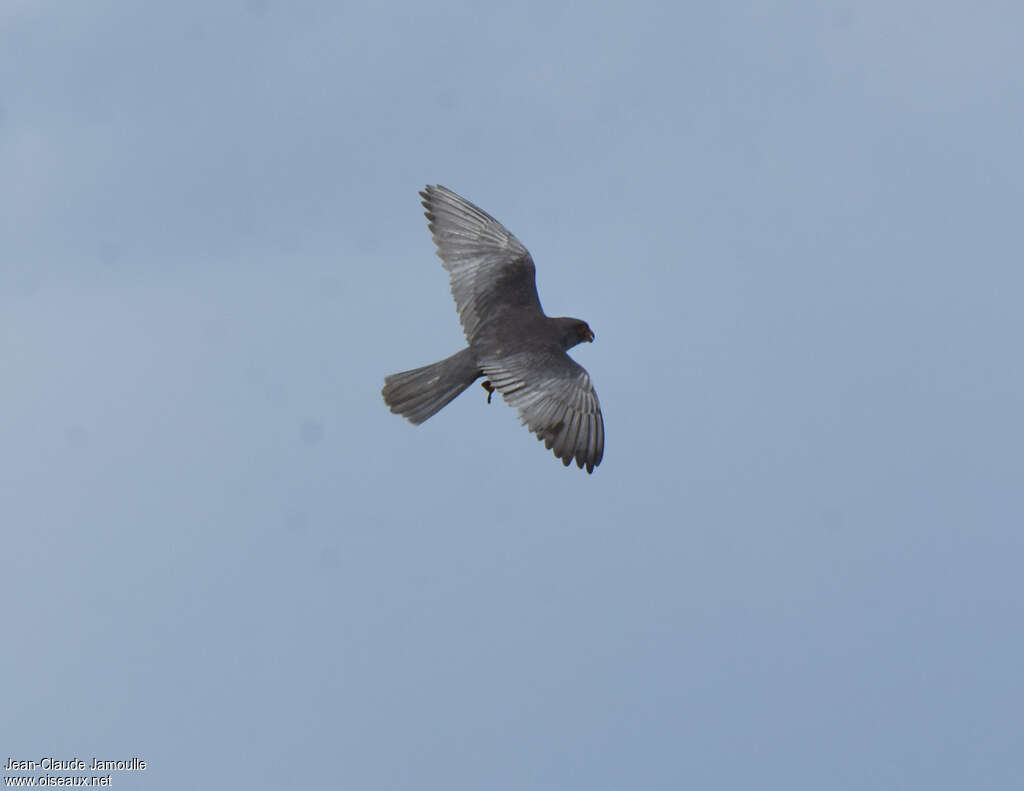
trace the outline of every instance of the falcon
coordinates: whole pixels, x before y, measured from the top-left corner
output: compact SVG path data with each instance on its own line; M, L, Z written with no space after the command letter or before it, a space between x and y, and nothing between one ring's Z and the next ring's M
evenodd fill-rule
M548 317L542 310L535 283L535 265L529 252L504 226L480 208L441 185L428 185L420 194L437 253L450 276L451 290L468 346L438 363L387 376L381 393L390 410L418 425L430 418L482 376L489 403L494 390L500 393L506 402L517 409L521 421L568 467L573 461L590 474L603 458L604 426L598 398L587 372L565 352L581 342L593 342L595 335L585 320L565 317Z

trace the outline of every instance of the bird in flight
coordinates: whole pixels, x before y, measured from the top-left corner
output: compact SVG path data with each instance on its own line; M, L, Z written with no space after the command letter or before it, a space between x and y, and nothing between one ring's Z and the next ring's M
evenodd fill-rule
M418 425L435 414L482 376L489 403L495 389L517 411L522 422L568 467L573 461L590 474L603 458L604 426L598 398L587 371L566 354L567 350L584 341L593 342L594 334L586 322L575 318L550 318L542 311L535 283L535 265L528 251L503 225L481 209L442 185L428 185L420 194L437 252L450 276L450 284L468 347L431 365L387 376L381 393L390 410Z

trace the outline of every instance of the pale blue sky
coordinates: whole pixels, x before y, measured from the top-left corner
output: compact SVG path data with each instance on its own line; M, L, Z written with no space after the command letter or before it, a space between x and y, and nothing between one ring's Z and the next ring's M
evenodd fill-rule
M145 773L115 776L114 788L575 789L1007 789L1024 775L1024 580L1021 206L1024 188L1024 8L1017 3L503 3L366 4L255 2L7 2L0 6L0 510L4 531L1 755L146 759ZM564 467L518 424L514 411L474 388L418 429L389 413L378 396L384 375L454 353L463 337L416 195L425 183L447 184L503 221L533 253L544 308L589 320L598 340L572 352L593 376L605 414L608 448L594 476Z

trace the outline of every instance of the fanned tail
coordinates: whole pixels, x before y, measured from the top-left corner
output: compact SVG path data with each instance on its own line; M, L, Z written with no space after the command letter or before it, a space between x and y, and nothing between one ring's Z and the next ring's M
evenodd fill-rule
M392 412L399 414L415 424L420 424L435 414L472 384L482 373L477 366L468 347L453 355L430 365L387 376L382 391L382 396Z

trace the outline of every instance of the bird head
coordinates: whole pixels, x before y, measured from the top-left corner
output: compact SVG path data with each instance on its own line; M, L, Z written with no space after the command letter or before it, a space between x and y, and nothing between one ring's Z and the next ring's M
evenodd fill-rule
M562 347L567 350L583 342L593 342L595 335L587 323L579 319L565 317L553 320L559 324Z

